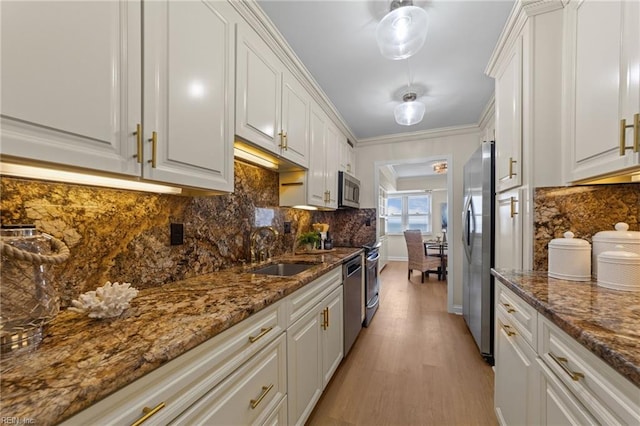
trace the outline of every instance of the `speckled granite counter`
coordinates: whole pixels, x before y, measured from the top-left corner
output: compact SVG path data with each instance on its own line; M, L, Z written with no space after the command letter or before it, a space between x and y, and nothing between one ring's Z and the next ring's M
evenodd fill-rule
M491 270L496 278L559 327L633 383L640 388L640 293L611 290L599 286L594 282L577 282L548 278L547 272L500 270Z
M290 294L362 251L357 248L338 248L332 252L319 255L295 255L295 261L319 264L293 277L279 277L251 274L248 267L239 267L143 290L133 301L131 307L118 318L107 320L93 320L71 311L63 311L47 326L42 345L31 353L19 354L2 360L0 367L1 380L0 417L7 418L31 419L37 425L54 424L78 412L174 358ZM293 260L292 256L283 256L276 260Z

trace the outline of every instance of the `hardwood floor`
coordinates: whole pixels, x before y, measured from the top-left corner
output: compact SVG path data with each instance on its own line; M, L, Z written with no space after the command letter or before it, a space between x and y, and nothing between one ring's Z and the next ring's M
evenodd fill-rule
M461 316L447 313L446 306L447 293L446 282L439 282L434 274L421 285L419 272L414 272L410 282L407 278L407 262L390 262L382 272L381 304L370 326L363 329L353 347L335 374L308 421L307 425L493 425L498 424L493 409L494 376L492 368L483 360Z

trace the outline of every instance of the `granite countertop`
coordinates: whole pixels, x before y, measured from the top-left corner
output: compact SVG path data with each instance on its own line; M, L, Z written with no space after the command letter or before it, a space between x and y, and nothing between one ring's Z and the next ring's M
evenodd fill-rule
M38 425L58 423L243 320L262 309L294 292L363 250L359 248L339 248L327 253L277 257L274 261L291 261L315 263L318 265L292 277L279 277L253 274L249 271L257 266L238 267L142 290L120 317L104 320L91 319L81 314L66 310L60 312L45 329L43 343L31 353L18 353L1 361L0 367L1 417L6 418L31 419Z
M589 282L578 282L549 278L546 271L519 271L495 269L491 272L496 278L568 334L634 384L640 387L640 292L631 292L612 290L598 286L595 281Z

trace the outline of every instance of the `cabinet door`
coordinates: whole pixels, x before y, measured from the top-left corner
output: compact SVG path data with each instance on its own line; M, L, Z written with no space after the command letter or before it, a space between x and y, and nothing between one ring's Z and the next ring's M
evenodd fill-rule
M515 327L511 326L507 320L496 314L496 330L495 353L496 357L495 372L495 403L496 411L500 424L507 425L538 424L537 418L539 411L538 400L539 390L539 373L536 361L537 356L535 352L521 337Z
M282 66L278 58L254 30L244 24L238 26L237 37L236 117L236 134L241 137L276 154L280 153L280 130L282 83Z
M140 175L140 167L136 160L136 125L142 123L141 94L141 7L139 1L117 2L5 1L0 3L1 27L2 96L1 103L1 153L4 155L129 175Z
M287 360L288 384L287 388L288 396L288 420L290 424L303 425L319 399L323 388L322 368L321 333L321 323L323 318L322 311L319 307L315 307L287 329Z
M310 148L308 178L308 204L318 206L324 206L326 199L325 174L325 164L327 154L325 150L325 141L328 121L328 117L324 113L317 104L313 103L311 108L310 129Z
M522 185L522 59L523 40L520 35L498 71L495 81L495 100L496 122L495 136L496 144L496 179L498 192Z
M324 389L340 364L343 358L343 286L340 286L325 299L321 305L326 309L326 321L323 327L322 339L323 361L323 389Z
M340 138L341 134L329 119L327 130L325 144L325 186L327 193L327 200L324 205L329 208L337 208L338 206L337 198L338 194L338 180L339 158Z
M309 147L310 109L311 103L310 98L303 86L298 82L294 76L289 73L283 73L282 100L282 111L281 144L282 145L281 154L284 158L304 167L308 167L309 161L308 157Z
M521 210L522 198L519 190L512 190L497 195L496 202L497 218L496 216L495 256L496 254L495 263L497 268L512 269L522 269L523 263L523 249L522 212Z
M597 425L598 423L589 413L586 409L569 391L560 381L550 369L539 359L538 364L541 374L541 396L540 400L541 408L541 424L556 425Z
M235 10L226 2L207 1L193 2L154 1L145 4L144 15L144 81L145 87L144 106L145 159L143 177L151 180L209 189L227 191L233 191L233 142L234 58Z
M640 164L640 153L631 149L621 150L620 144L622 133L626 136L626 147L634 146L634 132L632 128L621 130L620 125L622 118L629 124L633 124L635 114L640 113L640 4L633 2L609 1L576 1L568 4L566 9L565 72L566 104L565 133L569 147L570 171L569 180L574 181L617 172Z

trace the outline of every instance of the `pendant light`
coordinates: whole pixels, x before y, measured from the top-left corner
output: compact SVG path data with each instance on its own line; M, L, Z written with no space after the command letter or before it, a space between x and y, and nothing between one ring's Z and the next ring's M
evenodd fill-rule
M405 59L415 54L423 45L425 41L428 27L428 20L426 11L419 7L413 5L413 0L395 0L391 2L390 11L379 23L376 30L376 38L382 55L387 58L395 60Z
M422 102L416 101L417 95L413 92L408 92L403 97L403 103L394 108L394 114L396 122L401 125L410 126L419 123L423 119L425 111L425 106Z
M411 73L408 58L407 60L407 69L408 79L407 90L402 98L403 102L395 107L394 110L395 121L401 125L410 126L421 122L424 116L426 107L424 103L417 101L417 94L411 88Z

